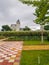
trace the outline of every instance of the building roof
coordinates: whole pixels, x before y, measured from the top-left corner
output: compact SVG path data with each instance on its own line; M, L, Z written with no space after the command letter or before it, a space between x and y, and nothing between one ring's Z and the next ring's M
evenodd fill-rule
M16 23L19 24L20 24L20 20L18 19Z

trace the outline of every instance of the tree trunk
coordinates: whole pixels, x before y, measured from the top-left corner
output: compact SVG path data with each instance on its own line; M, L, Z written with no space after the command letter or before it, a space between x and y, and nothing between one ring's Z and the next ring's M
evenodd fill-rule
M42 44L44 40L43 37L43 25L41 25L41 42Z

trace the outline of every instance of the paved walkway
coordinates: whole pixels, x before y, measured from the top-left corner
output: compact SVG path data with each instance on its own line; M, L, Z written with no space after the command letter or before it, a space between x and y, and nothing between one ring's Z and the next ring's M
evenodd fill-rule
M32 45L30 46L23 46L23 50L49 50L49 45Z
M0 42L1 43L2 43L0 46L0 65L19 65L20 61L20 60L21 55L22 47L23 42L19 41L15 42L17 41L12 42L14 41L10 42L2 42L4 41Z
M49 45L31 45L31 46L23 46L23 42L19 41L16 42L16 41L12 41L10 42L10 41L7 41L5 42L5 41L0 41L0 65L20 65L21 52L23 48L23 50L49 50ZM23 46L23 47L22 47Z

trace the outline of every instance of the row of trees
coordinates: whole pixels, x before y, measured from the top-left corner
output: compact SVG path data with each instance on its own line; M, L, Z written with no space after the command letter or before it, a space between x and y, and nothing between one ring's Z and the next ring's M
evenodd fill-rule
M26 4L31 5L34 7L36 7L35 13L34 14L36 17L35 23L42 25L41 26L41 36L42 34L41 38L42 44L43 42L43 28L46 23L49 22L49 0L19 0L22 2Z
M7 25L3 25L1 31L12 31L12 29ZM26 25L24 29L23 27L23 31L28 31L32 30L28 27ZM44 30L49 30L49 25L45 25L47 26L44 26Z
M12 31L12 30L9 25L3 25L1 31ZM24 29L23 27L23 31L30 31L31 29L27 26L26 25Z

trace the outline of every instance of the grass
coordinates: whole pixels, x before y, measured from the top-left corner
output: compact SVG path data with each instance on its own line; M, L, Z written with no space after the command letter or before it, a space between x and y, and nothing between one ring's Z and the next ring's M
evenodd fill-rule
M4 41L24 41L24 45L38 45L42 44L43 45L44 44L49 44L49 41L44 41L43 44L41 42L40 40L29 40L27 41L22 39L24 38L17 37L11 36L13 37L10 37L6 40Z
M0 35L0 40L5 38L7 37L1 36Z
M44 41L43 44L40 42L42 41L33 40L35 41L24 41L24 45L38 45L42 44L42 45L45 44L49 44L49 41Z
M41 51L35 51L29 50L31 51L26 50L28 51L24 50L26 51L22 51L21 62L20 60L20 65L49 65L49 51L48 50L44 51L45 50ZM40 63L37 62L41 61L40 62ZM41 58L38 58L39 57Z

